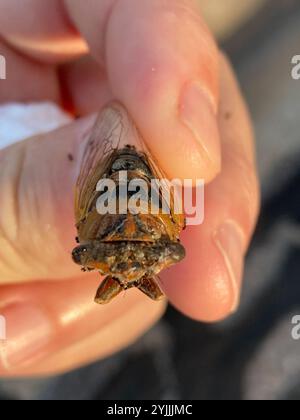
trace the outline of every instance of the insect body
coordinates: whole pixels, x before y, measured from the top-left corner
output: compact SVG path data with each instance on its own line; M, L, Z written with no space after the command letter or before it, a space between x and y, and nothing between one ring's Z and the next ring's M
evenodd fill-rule
M87 145L83 160L82 169L77 184L75 210L79 245L73 251L73 261L82 266L84 271L98 270L101 274L106 276L98 290L95 301L101 304L108 303L123 290L136 287L152 299L159 300L163 295L158 283L158 274L164 269L182 260L185 255L185 251L179 240L180 231L184 228L185 220L182 214L174 214L172 207L168 213L157 212L151 214L150 196L147 192L139 201L150 210L146 212L121 212L118 204L114 213L99 214L97 203L107 191L99 191L99 181L107 180L114 181L115 188L114 195L119 205L120 197L117 193L125 184L126 192L130 181L143 180L145 186L152 188L151 180L164 178L145 151L140 134L125 110L120 104L114 103L102 111ZM159 202L161 207L163 198L159 190Z

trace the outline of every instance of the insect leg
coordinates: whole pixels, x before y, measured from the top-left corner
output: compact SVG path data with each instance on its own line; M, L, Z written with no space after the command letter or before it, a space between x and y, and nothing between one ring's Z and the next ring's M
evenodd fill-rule
M164 295L154 278L144 278L140 280L138 285L137 286L138 289L145 294L150 298L157 301L163 298Z
M103 281L100 286L98 290L95 298L95 302L99 304L104 304L108 303L120 293L123 289L121 285L118 280L117 280L112 277L108 276Z

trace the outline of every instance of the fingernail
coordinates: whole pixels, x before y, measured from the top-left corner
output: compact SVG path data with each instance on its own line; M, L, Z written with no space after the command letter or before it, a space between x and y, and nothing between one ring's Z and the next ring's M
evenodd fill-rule
M6 370L11 370L15 368L29 365L45 355L47 346L53 335L53 327L46 314L41 308L31 305L22 303L18 304L17 303L1 309L1 314L6 324L6 340L2 342L0 350L0 366Z
M240 299L240 292L244 261L244 236L242 231L235 221L229 220L222 224L215 234L214 237L215 242L219 249L224 259L228 271L230 282L230 286L232 289L232 313L236 311L239 305Z
M217 112L214 105L213 100L208 91L203 88L199 82L193 81L185 86L181 97L180 106L180 115L183 122L190 130L202 150L204 157L214 161L220 156L219 143L219 134L217 124L216 114Z

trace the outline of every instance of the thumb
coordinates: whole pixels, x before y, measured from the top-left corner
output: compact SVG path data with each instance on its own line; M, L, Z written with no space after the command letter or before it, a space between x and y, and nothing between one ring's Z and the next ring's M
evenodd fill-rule
M214 178L220 169L220 147L217 123L218 93L218 56L216 46L193 1L189 0L151 0L145 1L133 0L90 2L88 8L83 0L65 0L67 11L74 24L88 42L91 52L101 65L105 66L114 96L124 103L136 122L155 157L167 156L163 168L169 177L196 178L201 177L208 181Z
M46 13L38 0L30 0L32 14L28 15L20 13L20 7L16 7L16 1L5 1L5 16L1 21L3 36L16 48L42 61L50 54L52 62L59 62L72 51L74 56L85 51L85 45L78 38L78 31L88 44L91 54L103 68L98 71L106 74L109 82L109 89L117 99L124 104L137 124L156 160L163 156L169 157L163 163L163 169L170 178L203 178L207 181L211 180L219 173L221 157L218 126L216 117L219 99L218 74L219 59L216 45L193 0L120 0L69 0L48 2ZM80 72L80 80L73 88L78 96L78 86L83 80ZM95 94L100 85L95 85Z
M80 274L72 262L70 255L76 234L74 224L74 188L80 167L82 146L87 139L95 121L94 115L75 122L52 132L34 137L0 151L0 200L1 204L0 221L0 283L9 283L27 280L67 277Z

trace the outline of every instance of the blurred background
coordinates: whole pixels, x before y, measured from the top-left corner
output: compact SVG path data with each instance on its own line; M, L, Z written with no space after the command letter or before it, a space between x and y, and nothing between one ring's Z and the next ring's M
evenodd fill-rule
M263 194L263 209L255 237L247 261L246 274L241 307L238 313L225 322L215 325L203 325L187 319L171 308L161 322L130 348L108 359L70 373L49 379L22 381L12 380L0 382L0 394L8 399L62 399L66 400L103 399L171 399L254 400L258 399L277 400L300 400L300 341L292 340L292 317L300 314L300 140L300 82L291 78L291 58L300 53L300 0L198 0L204 14L218 40L233 62L253 117L257 135L258 162Z

